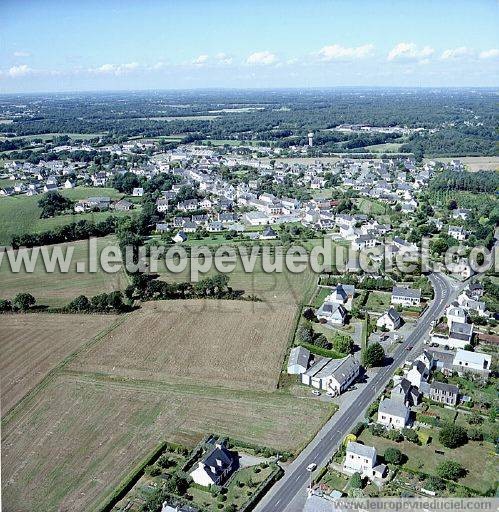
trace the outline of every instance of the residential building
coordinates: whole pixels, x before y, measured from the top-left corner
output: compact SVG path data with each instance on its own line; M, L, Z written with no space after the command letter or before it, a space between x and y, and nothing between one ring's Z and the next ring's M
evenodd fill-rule
M443 404L455 406L457 404L459 389L457 386L445 383L435 381L430 384L430 391L429 395L430 399Z
M394 286L392 292L391 303L395 305L399 304L406 307L419 306L421 301L421 290Z
M391 331L398 329L402 324L402 319L398 312L392 307L388 311L381 316L377 321L376 324L378 328L383 328L387 329Z
M196 484L207 487L213 485L222 486L232 473L238 466L238 458L236 454L228 450L224 444L217 442L212 449L208 450L199 462L197 468L190 472L190 476Z
M410 416L410 409L400 400L389 398L385 398L380 402L378 410L377 422L389 428L394 428L401 429L406 427L409 422Z
M491 368L492 356L487 354L458 349L453 361L453 368L460 376L467 372L477 373L485 377L488 377Z

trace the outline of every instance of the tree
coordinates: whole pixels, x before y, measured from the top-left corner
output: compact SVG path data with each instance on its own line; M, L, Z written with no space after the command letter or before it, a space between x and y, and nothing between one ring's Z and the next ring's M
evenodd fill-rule
M325 349L329 349L331 345L324 334L320 334L314 338L313 343L314 345Z
M314 321L316 320L316 316L313 310L314 309L308 308L304 311L303 316L304 318L309 321Z
M14 298L13 303L14 306L22 311L28 311L31 306L35 305L36 301L36 299L31 294L27 293L20 293Z
M73 204L71 200L62 196L59 192L54 191L46 193L38 202L38 205L42 210L40 217L45 218L52 217L65 211L71 208Z
M362 358L362 363L366 368L373 367L382 366L384 361L385 355L384 348L377 342L370 345L363 351Z
M399 431L395 429L391 429L388 433L388 439L393 440L391 441L399 442L403 440L403 437Z
M361 489L362 487L362 478L360 474L361 473L355 472L351 477L349 482L349 486L354 489Z
M458 425L447 423L441 429L439 435L439 440L445 447L450 448L455 448L464 445L468 440L467 432L464 428Z
M449 248L449 245L447 241L441 237L439 237L431 242L430 245L430 249L433 254L441 255L446 252Z
M464 467L455 460L445 460L438 465L436 469L436 474L441 478L449 480L456 480L466 475L466 471Z
M67 308L68 310L76 312L87 311L91 308L91 305L89 299L84 295L80 295L74 299L68 304Z
M401 451L399 449L390 447L385 450L384 455L385 462L392 464L399 465L402 463L403 459L403 455Z
M340 335L336 335L333 340L332 346L335 350L344 354L348 354L352 352L354 345L354 343L351 337L347 336Z

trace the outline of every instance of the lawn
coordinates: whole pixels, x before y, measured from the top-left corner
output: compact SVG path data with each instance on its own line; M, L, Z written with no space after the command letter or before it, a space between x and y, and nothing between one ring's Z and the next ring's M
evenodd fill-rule
M317 292L317 293L314 298L312 304L315 308L319 308L322 304L327 296L331 293L333 288L331 287L320 287Z
M381 313L386 312L390 306L391 296L390 292L374 291L369 292L369 293L365 308L369 311Z
M358 201L357 205L361 213L369 215L369 214L374 215L384 215L391 212L389 206L376 200L363 198Z
M480 492L486 492L497 479L497 465L499 461L499 457L495 452L494 446L490 443L470 441L464 446L453 449L445 448L438 440L438 429L431 430L421 429L421 431L427 433L432 438L429 444L425 446L421 446L405 441L398 443L381 437L373 436L366 428L359 438L364 444L376 447L378 454L382 455L387 447L396 447L409 458L404 466L412 470L419 471L429 474L435 474L436 467L443 461L451 459L455 460L468 470L468 474L457 482ZM442 451L445 455L439 455L435 451Z
M89 253L89 241L84 240L51 246L46 246L50 251L57 246L66 252L71 246L74 250L69 271L63 274L59 271L51 273L46 272L42 257L38 257L34 273L29 273L24 270L18 273L12 273L5 254L0 264L1 298L11 299L19 292L30 292L36 299L38 304L50 306L63 306L71 300L81 294L91 296L100 293L123 289L129 284L124 272L120 270L118 273L106 273L97 265L97 272L77 273L76 268L78 262L85 262L88 269ZM116 244L116 239L112 236L97 239L97 256L105 246ZM29 254L32 249L25 249Z
M20 196L4 197L0 198L0 245L9 245L14 235L29 233L36 233L49 230L57 226L71 223L82 219L98 221L103 220L111 215L129 215L129 212L105 212L62 215L46 219L40 219L41 210L38 206L38 202L42 196L32 196L18 195ZM121 198L122 194L111 188L89 187L76 187L78 188L59 191L62 195L75 201L93 196L109 196L113 199Z

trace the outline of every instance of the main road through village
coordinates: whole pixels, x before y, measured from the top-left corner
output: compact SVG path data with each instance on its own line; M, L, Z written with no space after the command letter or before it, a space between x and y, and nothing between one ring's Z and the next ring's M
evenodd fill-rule
M309 464L316 463L319 467L327 462L344 438L350 431L357 421L362 418L369 405L373 402L389 381L398 367L405 361L409 354L408 347L412 347L412 354L421 349L423 340L430 328L432 321L438 319L442 314L447 304L453 300L459 286L442 274L433 273L429 276L434 289L434 299L416 324L412 331L396 350L390 363L383 367L369 379L357 395L355 399L339 410L295 460L285 471L283 478L273 487L256 508L258 512L298 511L302 509L306 493L306 489L310 482L311 474L306 469Z

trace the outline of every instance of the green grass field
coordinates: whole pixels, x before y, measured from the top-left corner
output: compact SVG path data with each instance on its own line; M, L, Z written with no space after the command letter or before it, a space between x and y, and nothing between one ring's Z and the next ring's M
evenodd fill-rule
M372 291L369 294L368 299L365 306L367 310L380 313L386 312L390 306L391 296L390 292Z
M91 133L87 134L73 133L48 133L44 134L40 134L23 136L9 137L8 140L12 140L27 139L27 140L40 139L46 142L52 141L54 137L58 137L67 135L74 140L88 140L99 137L106 134L104 133ZM1 137L0 135L0 139L8 139L5 137Z
M390 213L391 211L390 207L387 205L375 200L362 198L358 201L357 205L361 213L369 215L369 214L376 215L385 215Z
M41 210L38 205L41 195L30 197L22 195L18 196L0 198L0 245L8 245L14 235L46 231L60 225L68 224L75 221L84 219L98 221L103 220L112 214L117 215L130 215L126 212L105 212L62 215L47 219L40 219ZM90 187L76 187L78 188L59 191L62 195L75 201L93 196L109 196L113 199L121 198L122 194L112 188Z
M88 241L83 240L75 242L56 245L62 248L75 247L69 272L63 274L59 272L49 273L45 271L42 258L39 257L33 273L22 272L16 273L11 272L5 255L0 266L1 298L11 299L19 292L29 292L36 298L38 304L50 306L63 306L77 296L83 294L90 296L100 293L123 289L129 284L123 271L113 274L108 274L100 269L95 273L76 273L76 266L79 261L86 262L88 258ZM97 240L97 246L98 254L106 246L115 242L115 237L104 237Z

